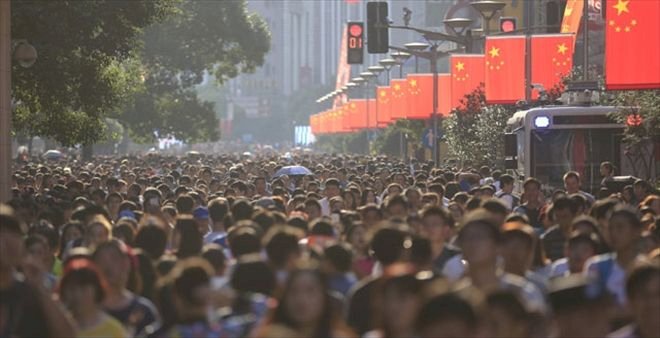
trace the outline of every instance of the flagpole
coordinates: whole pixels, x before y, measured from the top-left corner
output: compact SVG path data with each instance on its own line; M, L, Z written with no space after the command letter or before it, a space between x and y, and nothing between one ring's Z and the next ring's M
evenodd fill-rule
M583 80L586 81L589 79L588 72L588 35L589 31L588 24L588 11L589 9L588 4L588 0L584 0L583 7L583 44L584 52L583 59Z

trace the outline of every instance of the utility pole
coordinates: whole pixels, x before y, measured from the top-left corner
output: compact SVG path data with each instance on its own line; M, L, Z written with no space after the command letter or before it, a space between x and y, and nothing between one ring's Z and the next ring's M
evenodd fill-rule
M11 134L11 63L12 51L10 14L11 8L11 1L1 0L0 3L0 202L7 203L11 197L11 181L12 159Z

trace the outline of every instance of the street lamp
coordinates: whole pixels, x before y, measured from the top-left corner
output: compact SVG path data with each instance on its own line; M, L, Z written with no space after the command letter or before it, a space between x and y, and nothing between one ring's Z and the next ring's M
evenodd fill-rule
M380 65L384 67L385 70L387 70L387 85L389 85L390 81L390 71L392 67L398 64L397 60L396 60L392 58L388 58L384 59L381 59L379 62Z
M504 8L506 5L506 3L500 1L486 0L481 1L474 1L469 4L480 13L483 19L482 24L482 28L484 31L486 36L490 35L490 22L497 12Z
M467 28L471 26L473 22L473 20L466 18L450 18L452 19L447 19L443 21L445 25L452 34L458 36L463 34Z
M418 42L414 42L412 43L408 43L404 45L406 49L410 50L414 52L420 52L425 50L429 48L430 45L426 43ZM415 73L419 73L418 64L418 57L419 56L415 55Z
M390 54L390 56L396 60L399 66L399 78L403 78L403 65L411 56L411 54L406 52L401 51L397 51Z

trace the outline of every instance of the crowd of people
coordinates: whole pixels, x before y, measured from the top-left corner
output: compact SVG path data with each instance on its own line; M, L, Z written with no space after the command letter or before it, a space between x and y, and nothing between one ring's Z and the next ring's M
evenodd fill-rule
M0 337L498 337L660 337L660 196L651 183L640 180L618 192L605 187L594 194L583 191L579 172L565 173L563 189L548 191L546 183L531 177L522 182L494 168L449 165L438 168L423 162L404 163L391 158L306 153L290 157L226 155L107 157L84 163L70 159L57 162L30 162L15 165L11 202L0 205ZM309 168L308 174L277 174L291 164ZM605 162L601 168L604 185L612 174L612 165Z

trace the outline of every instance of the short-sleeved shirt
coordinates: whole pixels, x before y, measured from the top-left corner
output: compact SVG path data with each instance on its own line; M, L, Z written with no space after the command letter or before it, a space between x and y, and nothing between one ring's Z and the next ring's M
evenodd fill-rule
M150 327L152 331L158 329L160 326L160 321L157 310L153 304L145 298L137 296L133 296L133 298L129 304L129 305L121 309L104 309L107 313L121 322L128 331L133 331L133 335L136 336L140 335L145 332L146 327Z
M88 338L127 338L128 335L121 323L114 318L104 313L102 314L103 318L102 321L93 327L86 329L78 331L78 336Z

